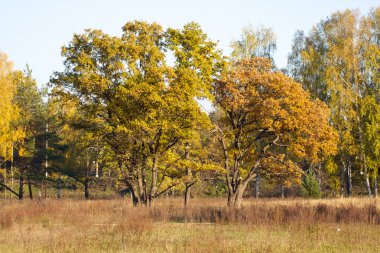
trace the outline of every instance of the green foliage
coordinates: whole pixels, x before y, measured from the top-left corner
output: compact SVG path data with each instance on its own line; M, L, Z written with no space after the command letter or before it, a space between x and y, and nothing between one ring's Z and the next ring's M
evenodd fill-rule
M228 192L228 189L224 179L222 178L216 178L213 182L209 182L204 190L205 195L209 197L223 197L227 196Z
M189 23L181 29L169 29L165 32L159 24L136 21L127 23L123 28L123 37L112 37L99 30L87 30L85 34L75 35L69 45L63 47L62 54L65 59L65 71L54 75L51 81L56 96L66 97L76 105L79 116L76 120L80 128L90 131L109 145L119 163L120 176L134 194L137 201L146 202L180 183L179 179L188 166L194 166L194 171L207 167L192 164L196 161L182 161L184 144L198 139L198 130L210 128L210 123L206 113L201 110L196 98L210 98L211 85L223 66L223 60L214 42L210 41L196 23ZM170 66L166 64L168 51L174 54L174 65Z
M351 178L351 173L345 175L348 164L355 164L353 169L364 173L369 194L370 192L369 178L371 171L378 167L376 155L378 151L377 144L378 119L379 89L379 66L380 44L379 35L380 8L371 10L368 16L360 16L356 10L347 10L333 14L313 27L307 36L301 31L297 32L293 43L292 52L289 57L289 71L295 79L302 83L304 88L309 91L312 97L324 101L331 110L330 122L339 134L339 149L335 159L340 169L341 177L341 185L350 184Z
M322 194L320 190L319 184L315 174L313 170L309 170L305 175L302 181L301 187L301 192L304 197L315 198L320 198Z
M315 25L308 34L297 31L289 59L289 71L294 79L276 70L272 56L276 48L275 34L268 27L244 28L242 36L231 44L233 50L230 58L224 57L214 41L210 40L197 23L191 22L178 29L172 28L164 29L160 24L141 21L127 22L122 28L122 36L112 36L99 30L87 29L81 34L74 34L72 40L62 47L64 70L53 74L50 84L51 92L48 101L44 102L45 93L38 89L29 67L24 71L14 71L5 54L0 52L0 92L2 99L0 106L0 165L6 167L2 176L6 178L8 168L16 171L22 187L23 176L36 181L43 179L54 183L64 180L79 182L87 186L89 181L104 182L119 190L126 188L131 192L134 203L147 203L171 189L180 191L200 182L207 182L206 193L211 196L229 195L229 201L240 200L249 182L259 174L268 182L285 186L300 181L301 167L323 166L331 187L351 188L351 167L356 178L363 172L370 192L369 178L376 178L380 164L380 109L379 105L380 7L363 17L351 10L335 13ZM303 193L305 197L320 197L321 193L313 171L305 175L302 183ZM208 115L197 102L203 99L211 101L216 109ZM94 167L103 173L94 175ZM318 170L318 176L325 175Z
M339 171L338 165L335 162L330 156L326 161L324 167L325 171L330 174L333 175L337 175Z
M240 39L232 42L231 46L233 50L231 54L232 60L242 60L240 59L259 57L264 57L273 60L273 55L276 50L276 37L272 29L262 26L260 26L255 29L251 25L244 28Z
M42 94L38 89L36 81L33 79L31 70L28 65L24 72L18 71L14 71L12 75L13 81L16 86L16 92L12 102L18 107L20 116L18 120L14 121L14 125L24 131L23 139L14 143L14 147L20 158L21 159L25 158L30 159L36 151L35 141L38 134L45 132L44 115L44 110L45 110L42 99Z

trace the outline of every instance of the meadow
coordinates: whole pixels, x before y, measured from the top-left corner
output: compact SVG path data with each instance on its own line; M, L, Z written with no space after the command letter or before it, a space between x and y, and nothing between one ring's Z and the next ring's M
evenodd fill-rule
M50 199L18 201L14 199L4 199L0 201L1 208L0 219L0 252L379 252L380 244L377 238L380 231L380 200L365 198L315 200L295 199L247 199L241 209L236 210L226 207L225 199L192 199L189 207L183 208L183 199L169 198L158 199L152 207L133 207L129 198L109 200L96 200Z

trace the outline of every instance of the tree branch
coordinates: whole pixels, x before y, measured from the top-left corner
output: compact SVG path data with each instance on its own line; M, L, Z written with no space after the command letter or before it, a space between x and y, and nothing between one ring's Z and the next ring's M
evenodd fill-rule
M0 182L0 186L4 187L5 188L15 195L19 198L19 194L12 190L11 188L4 184Z

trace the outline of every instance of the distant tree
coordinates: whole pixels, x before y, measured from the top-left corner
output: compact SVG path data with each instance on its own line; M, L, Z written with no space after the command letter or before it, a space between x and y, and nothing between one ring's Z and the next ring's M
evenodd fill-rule
M364 87L360 90L364 96L362 97L360 105L360 115L363 132L362 133L363 143L362 148L369 171L373 179L373 192L376 198L377 197L378 189L378 180L380 165L380 140L379 136L380 116L380 71L379 73L380 65L380 7L371 10L367 17L362 18L361 22L360 37L361 44L360 49L361 58L360 65L362 68L364 65L364 70L362 69L364 83Z
M302 182L301 187L302 185L301 191L303 196L305 197L320 198L321 196L321 192L320 190L318 181L314 172L312 171L314 170L309 170L305 175L302 180Z
M272 29L262 26L255 28L251 26L246 26L248 27L243 28L242 34L240 40L234 40L231 44L232 50L231 56L233 60L239 60L247 58L260 57L267 58L273 60L273 55L277 48L276 43L276 37Z
M28 186L29 193L29 197L33 199L32 186L32 179L38 179L42 175L33 161L37 153L38 153L36 144L39 135L45 132L44 121L44 104L42 100L42 94L38 89L36 81L33 79L31 70L28 65L24 72L18 71L13 72L12 77L16 87L16 92L12 102L19 108L19 118L13 122L15 128L22 129L24 133L23 138L18 141L15 141L13 145L14 149L14 165L18 168L19 184L19 198L23 199L23 194L24 178Z
M314 26L308 35L298 31L295 37L291 53L289 57L289 71L298 82L302 83L304 88L308 90L313 98L318 98L325 102L332 110L330 121L332 125L339 133L339 151L333 162L339 165L341 195L343 195L345 187L348 196L352 196L352 169L354 168L358 171L357 175L363 174L369 196L371 196L370 175L377 175L377 165L373 164L369 165L369 156L373 156L370 146L374 147L375 139L370 137L376 127L375 117L369 115L370 111L376 111L375 107L369 108L373 100L375 104L379 104L378 91L379 77L378 73L379 51L379 10L375 9L366 17L360 17L357 11L348 10L341 12L337 12Z
M14 146L14 142L22 139L24 135L23 129L14 126L14 122L19 119L19 109L13 102L15 94L17 89L16 85L13 81L12 74L13 73L12 64L7 58L8 56L0 51L0 92L2 100L0 104L0 167L5 168L4 173L4 180L0 185L10 191L18 197L18 193L8 186L6 180L8 172L5 162L9 162L13 174Z
M1 117L0 122L0 156L3 160L10 160L12 156L11 148L13 141L14 133L14 129L11 123L19 117L19 112L18 107L14 105L13 101L16 91L16 86L12 79L12 64L7 58L6 54L0 52L0 92L2 95L2 101L0 104L0 113Z

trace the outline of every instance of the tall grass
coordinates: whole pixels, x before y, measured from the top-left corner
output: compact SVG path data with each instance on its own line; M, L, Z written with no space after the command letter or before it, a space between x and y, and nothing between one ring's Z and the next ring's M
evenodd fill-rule
M354 199L350 200L318 201L294 200L287 201L269 200L259 201L248 203L242 208L237 210L223 206L219 206L214 203L208 204L201 201L188 208L184 208L176 203L169 203L148 209L147 216L157 221L191 222L202 223L220 223L225 224L236 223L240 223L256 225L298 224L333 223L344 223L348 224L355 223L380 224L380 213L379 202L375 200L361 199Z
M111 224L133 221L168 222L221 223L225 224L234 223L254 224L265 225L288 224L339 223L355 223L380 224L380 201L373 199L357 199L311 200L296 199L290 200L274 199L255 200L247 201L241 209L236 210L226 206L223 199L205 199L193 200L189 207L183 207L181 199L165 199L159 200L150 207L143 206L134 208L128 199L106 200L93 200L89 201L79 200L46 200L32 201L26 200L21 202L14 200L0 200L0 228L10 227L14 223L25 222L29 220L36 221L50 221L59 224L73 224L82 225L91 221L94 224Z
M182 251L193 252L239 252L243 251L254 252L274 252L291 251L300 252L316 247L313 241L320 243L318 247L332 253L336 247L344 247L348 251L356 251L360 241L366 241L366 251L375 251L379 245L373 236L379 231L380 217L380 202L375 199L357 199L312 200L294 199L290 200L276 199L248 200L241 209L236 210L226 207L224 199L193 199L188 207L184 209L182 199L160 199L150 207L133 207L129 199L99 200L38 200L32 201L0 200L0 252L178 252ZM339 232L341 228L344 232Z

